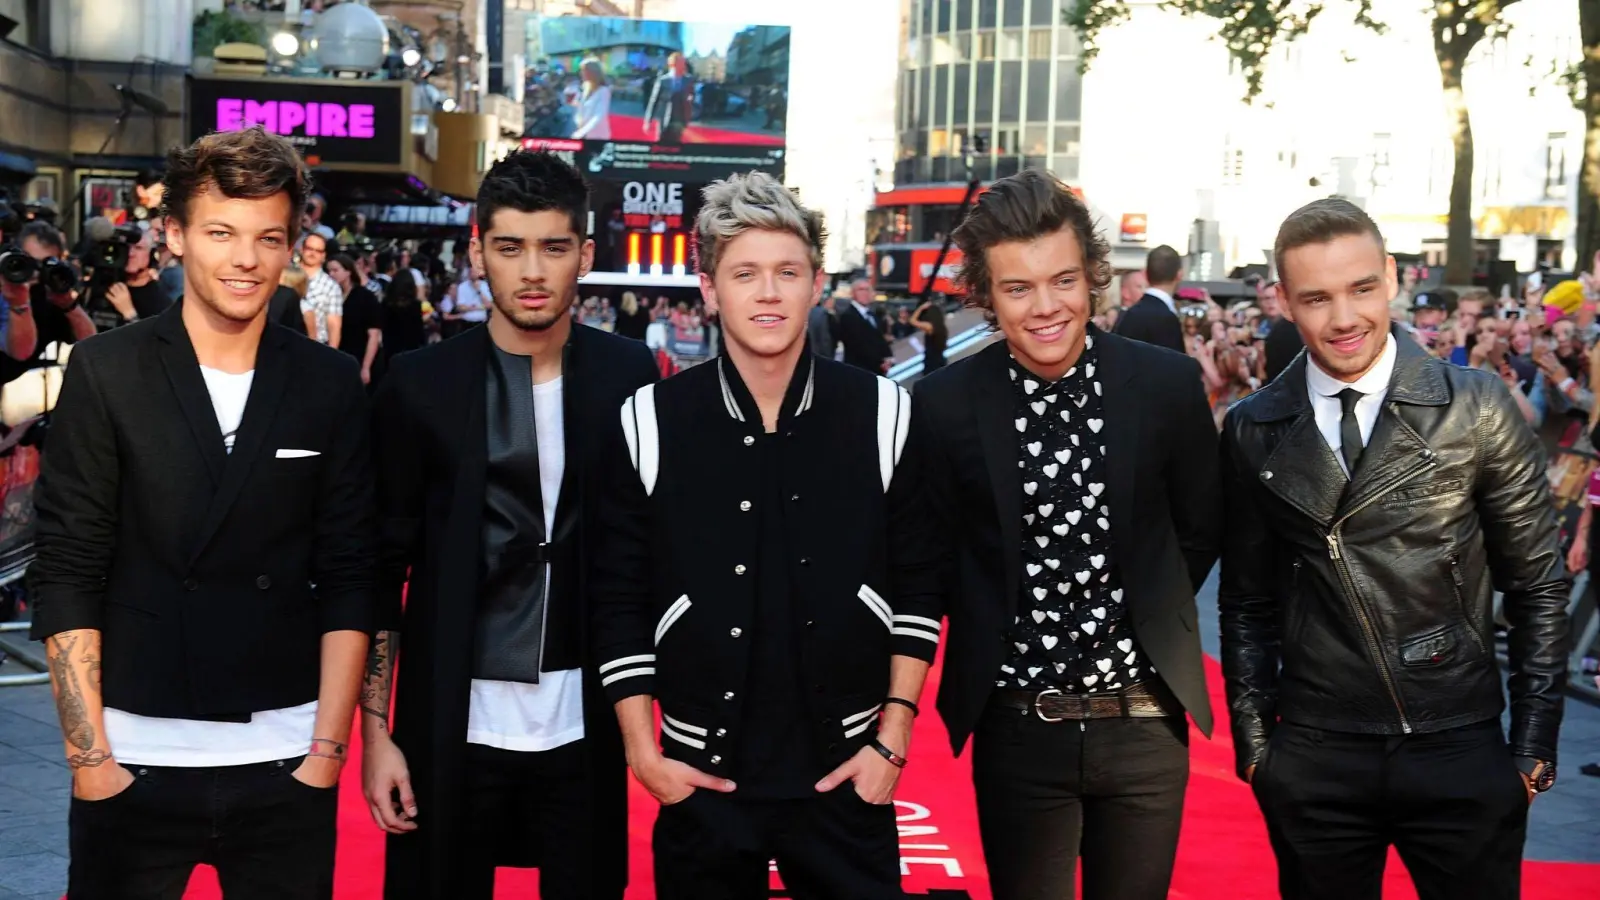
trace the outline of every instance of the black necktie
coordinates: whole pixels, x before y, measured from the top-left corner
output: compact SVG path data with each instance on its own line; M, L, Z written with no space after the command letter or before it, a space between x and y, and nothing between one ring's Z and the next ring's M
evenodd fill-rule
M1357 470L1364 447L1359 423L1355 413L1357 404L1365 396L1361 392L1347 388L1338 394L1342 409L1340 433L1342 452L1352 481Z

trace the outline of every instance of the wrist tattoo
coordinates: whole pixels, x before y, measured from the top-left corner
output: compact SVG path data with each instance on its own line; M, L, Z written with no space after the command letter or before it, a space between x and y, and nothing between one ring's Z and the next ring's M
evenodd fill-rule
M312 738L308 756L334 759L342 762L346 758L347 744L329 739Z
M112 754L106 751L97 749L92 749L85 752L70 755L66 758L70 769L76 770L84 768L96 768L113 760Z

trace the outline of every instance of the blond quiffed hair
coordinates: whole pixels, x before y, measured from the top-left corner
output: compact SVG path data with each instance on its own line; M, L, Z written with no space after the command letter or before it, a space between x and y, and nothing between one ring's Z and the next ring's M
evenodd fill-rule
M814 272L821 270L824 233L821 214L803 207L793 193L777 180L764 172L754 171L709 184L703 191L703 203L695 222L695 253L698 271L713 275L722 250L728 242L749 230L756 229L791 233L807 244Z

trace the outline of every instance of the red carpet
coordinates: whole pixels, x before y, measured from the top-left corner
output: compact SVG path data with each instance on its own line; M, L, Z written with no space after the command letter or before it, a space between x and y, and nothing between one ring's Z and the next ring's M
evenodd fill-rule
M1262 822L1249 788L1234 778L1231 742L1224 729L1213 742L1194 735L1192 746L1192 775L1174 885L1168 897L1178 900L1265 900L1276 897L1276 872ZM931 888L964 889L976 900L990 900L972 800L967 757L953 759L936 714L920 720L912 749L913 760L898 791L903 863L908 891L924 892ZM373 825L360 794L357 762L353 759L342 785L337 900L378 900L381 896L383 838ZM1600 896L1600 865L1530 862L1525 864L1524 900L1577 900ZM656 805L635 784L632 822L633 868L629 900L653 899L649 838ZM496 898L532 900L538 876L530 871L502 870ZM1415 900L1416 896L1398 859L1391 858L1385 900ZM196 873L186 900L212 900L220 895L213 872L205 868ZM1220 714L1225 710L1218 666L1208 660L1214 708ZM925 696L935 696L936 669Z
M683 129L682 144L712 144L758 146L783 146L786 140L784 136L709 127L704 125L689 125ZM652 133L647 133L644 119L640 117L615 114L609 115L611 140L638 142L655 142L659 139Z

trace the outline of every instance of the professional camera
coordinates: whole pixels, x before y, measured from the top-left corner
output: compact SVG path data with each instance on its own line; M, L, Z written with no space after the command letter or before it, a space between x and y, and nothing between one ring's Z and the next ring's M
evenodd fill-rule
M39 272L38 262L14 245L7 245L3 252L0 252L0 278L14 285L28 284Z
M103 288L124 279L131 248L143 238L143 231L136 225L111 225L110 220L98 219L89 221L86 230L90 237L89 247L83 258L83 264L88 273L91 286Z

